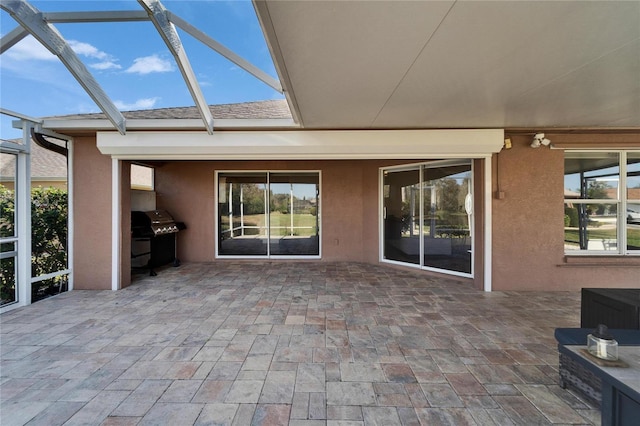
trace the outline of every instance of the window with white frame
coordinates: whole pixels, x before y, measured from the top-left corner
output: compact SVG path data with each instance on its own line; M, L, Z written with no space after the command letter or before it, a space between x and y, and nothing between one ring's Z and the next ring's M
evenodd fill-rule
M565 253L570 254L629 255L640 255L640 151L566 151L564 165L564 231Z

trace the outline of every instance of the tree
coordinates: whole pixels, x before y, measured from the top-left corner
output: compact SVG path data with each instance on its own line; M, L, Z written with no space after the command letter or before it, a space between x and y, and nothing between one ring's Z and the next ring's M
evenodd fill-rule
M607 191L612 187L605 182L601 181L589 180L587 190L587 199L609 199L610 197ZM603 204L589 204L587 208L595 215L602 215L606 213L607 206ZM608 212L611 213L616 213L614 212Z
M67 268L67 220L68 214L67 191L55 188L35 188L31 190L32 196L31 210L32 214L31 224L32 232L32 276L63 270Z
M455 179L444 178L439 180L437 183L438 191L440 198L440 205L438 206L439 210L443 210L449 212L458 212L460 207L459 196L460 188Z
M31 275L34 277L67 269L68 203L66 190L54 188L32 188L31 193L32 200L31 211L32 251L32 268ZM0 185L0 236L14 236L15 195L14 191ZM4 301L13 300L14 296L15 276L14 261L2 260L0 283L0 298ZM36 301L50 294L60 292L66 284L66 279L62 277L58 277L32 284L32 300ZM8 245L3 245L2 251L10 251L14 249Z

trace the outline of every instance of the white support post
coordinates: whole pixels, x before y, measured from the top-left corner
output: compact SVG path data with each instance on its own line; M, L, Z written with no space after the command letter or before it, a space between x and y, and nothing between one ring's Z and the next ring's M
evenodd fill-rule
M268 189L268 185L269 184L265 185L264 194L264 199L265 213L264 211L265 217L265 228L263 231L266 238L267 236L267 241L269 241L268 239L270 235L270 210L269 197L267 187ZM271 244L267 244L267 253L269 253L269 245Z
M32 124L27 122L23 122L23 144L27 149L17 155L17 163L16 167L17 171L15 188L16 204L15 211L18 213L15 218L16 224L16 228L18 260L16 282L18 289L18 305L23 306L31 304L31 205L30 153L31 143L30 131Z
M121 289L120 274L120 263L121 241L121 214L120 191L120 178L121 164L120 160L113 158L112 161L112 260L112 267L111 286L113 291Z
M72 291L74 288L74 275L73 271L74 253L74 186L73 171L74 145L72 137L67 143L67 209L68 213L67 226L67 268L71 271L68 275L68 291Z
M619 224L618 229L618 239L616 243L617 250L619 255L624 255L628 249L626 244L628 232L628 227L626 226L627 208L627 194L626 187L620 187L620 183L618 186L618 204L617 219ZM619 183L625 182L630 189L629 183L627 180L628 175L627 172L627 152L621 152L619 156Z
M425 208L423 200L424 200L425 192L426 189L424 183L424 165L419 168L419 180L420 184L419 191L419 213L420 217L419 230L419 252L423 254L425 253L425 241L424 222ZM421 254L419 264L421 268L424 268L425 256ZM433 224L430 224L430 234L435 227ZM383 236L386 234L382 233L379 235ZM385 237L380 238L384 241ZM434 198L432 194L432 201Z
M243 186L241 183L240 190L240 210L241 232L241 236L244 236L244 207L243 190Z
M294 235L294 219L293 215L294 211L294 204L293 187L293 183L290 183L290 236L293 237Z
M228 214L229 220L230 234L229 238L232 239L234 236L233 214L233 205L232 201L233 197L233 183L229 183L229 190L228 209L229 213Z
M484 230L485 228L484 237L484 291L488 292L492 292L492 160L492 156L486 156L484 162L484 209L485 213L484 218Z

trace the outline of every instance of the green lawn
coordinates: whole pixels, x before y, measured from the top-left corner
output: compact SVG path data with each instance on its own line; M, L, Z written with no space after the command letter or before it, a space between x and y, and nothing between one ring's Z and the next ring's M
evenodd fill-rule
M295 236L313 236L317 235L316 224L317 226L317 217L310 214L293 214L293 223ZM290 229L291 225L291 215L278 212L272 212L270 216L271 232L272 237L291 235ZM266 215L257 214L259 215L244 215L244 225L247 226L264 228L266 225ZM228 217L224 216L221 219L222 225L222 229L228 229ZM238 228L241 224L239 216L234 216L234 226Z
M588 232L588 238L595 240L614 240L617 238L615 229L590 229ZM628 229L627 236L627 245L630 247L640 248L640 230L636 229ZM574 228L569 229L565 229L565 242L570 243L579 244L579 237L578 230Z
M293 225L295 229L294 231L294 235L299 236L312 236L317 234L316 229L316 216L309 214L293 214ZM279 236L290 235L291 219L291 214L283 214L279 212L273 212L270 216L270 224L272 229L271 236Z

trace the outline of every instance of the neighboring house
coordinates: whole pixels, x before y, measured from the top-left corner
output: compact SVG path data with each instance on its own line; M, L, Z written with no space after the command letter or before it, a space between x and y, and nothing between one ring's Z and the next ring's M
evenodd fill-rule
M68 185L68 179L67 172L68 168L66 156L45 148L31 140L30 164L31 170L31 187L35 188L39 187L46 188L50 187L66 189ZM139 167L133 166L131 172L131 183L132 189L149 190L153 189L153 177L152 168L146 167ZM3 156L0 162L0 184L9 189L13 190L15 186L15 157L9 156ZM20 140L14 140L16 144Z
M577 290L583 287L637 287L640 267L640 227L617 216L566 223L567 210L621 211L640 200L634 189L606 199L579 198L580 190L603 176L631 189L640 187L640 34L638 2L254 2L287 99L210 106L208 113L195 107L126 112L120 124L106 113L47 118L42 126L73 138L74 226L74 289L117 289L130 285L131 245L131 164L152 166L156 205L187 226L178 235L178 256L182 262L269 261L302 260L380 263L453 279L484 290ZM532 139L542 131L553 149Z
M31 141L31 187L51 187L67 189L67 158L62 155L46 149ZM0 166L0 183L8 189L14 189L15 177L15 157L3 156Z

